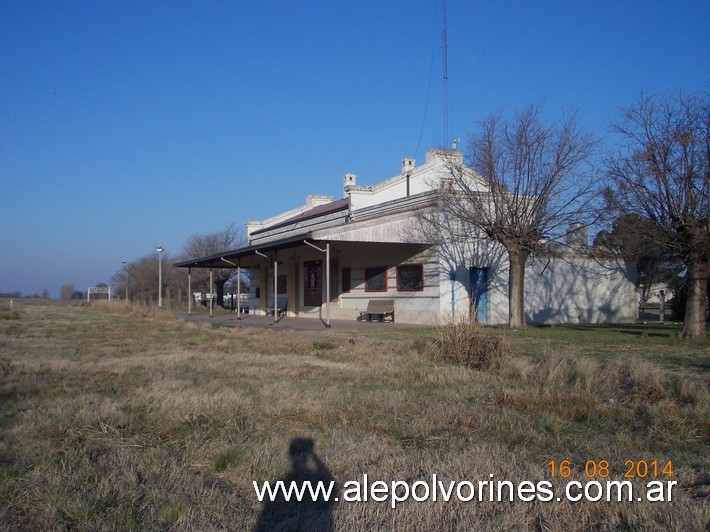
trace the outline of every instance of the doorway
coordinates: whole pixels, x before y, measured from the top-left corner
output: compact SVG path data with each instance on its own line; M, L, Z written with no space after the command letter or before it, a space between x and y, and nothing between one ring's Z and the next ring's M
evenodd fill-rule
M321 306L323 302L322 297L322 266L321 261L310 261L308 262L304 262L304 306L309 307Z
M489 268L485 267L471 267L469 270L469 298L470 314L473 320L479 323L488 323L488 286Z

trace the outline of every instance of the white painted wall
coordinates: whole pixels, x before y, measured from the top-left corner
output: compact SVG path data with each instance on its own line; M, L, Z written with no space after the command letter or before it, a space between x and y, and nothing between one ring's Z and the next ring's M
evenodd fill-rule
M634 284L636 273L634 268L619 261L608 259L598 261L582 256L573 257L544 259L534 262L526 271L526 320L530 323L558 324L563 323L588 323L593 324L633 322L636 318L637 297Z

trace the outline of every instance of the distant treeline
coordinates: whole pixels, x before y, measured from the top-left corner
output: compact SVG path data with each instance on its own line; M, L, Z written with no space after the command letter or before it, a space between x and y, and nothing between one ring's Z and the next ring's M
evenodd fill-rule
M36 293L29 295L22 295L20 291L8 292L0 292L0 298L30 298L49 299L49 293L46 289L42 294Z

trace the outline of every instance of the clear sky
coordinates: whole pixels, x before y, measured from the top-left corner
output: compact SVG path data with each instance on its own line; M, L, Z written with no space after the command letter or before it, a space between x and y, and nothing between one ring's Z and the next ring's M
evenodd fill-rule
M262 219L304 203L306 194L342 195L342 174L354 172L360 184L373 184L399 172L402 157L413 156L423 162L426 150L443 143L441 0L317 1L62 1L0 0L0 292L41 293L46 287L55 298L63 284L72 283L80 290L106 281L128 261L153 253L159 243L172 256L179 254L188 236L222 229L227 223ZM551 115L564 109L578 111L586 127L603 136L617 110L644 92L704 92L710 88L710 1L513 1L448 0L449 135L466 138L483 115L502 109L515 110L542 99Z

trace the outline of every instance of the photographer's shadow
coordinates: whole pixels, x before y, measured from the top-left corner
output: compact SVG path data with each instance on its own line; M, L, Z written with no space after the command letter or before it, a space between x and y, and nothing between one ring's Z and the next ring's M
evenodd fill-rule
M294 438L289 444L289 454L291 462L291 469L281 480L287 492L293 487L288 501L280 487L276 498L272 501L266 496L254 532L262 532L275 530L292 531L313 531L330 532L334 531L332 511L338 495L338 490L332 474L314 451L314 441L310 438ZM296 490L303 491L303 496L299 502L295 496ZM308 482L318 496L314 501L308 486ZM320 492L316 492L320 481L322 488ZM330 493L326 500L323 490ZM272 486L276 488L276 482L272 482Z

